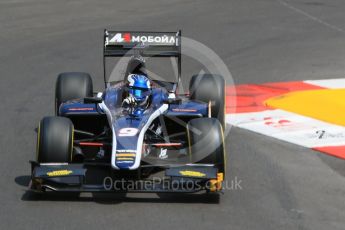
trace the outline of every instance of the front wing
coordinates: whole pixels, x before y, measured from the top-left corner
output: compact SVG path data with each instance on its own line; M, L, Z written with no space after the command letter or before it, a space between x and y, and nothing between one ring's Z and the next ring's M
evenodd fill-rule
M46 192L50 191L59 192L111 192L128 193L132 192L139 193L194 193L202 191L213 192L218 192L222 190L223 174L218 172L218 169L212 165L203 165L193 164L170 167L168 166L164 167L164 177L151 179L132 179L134 177L126 176L126 172L121 171L121 178L113 174L119 171L109 170L109 173L101 176L102 183L88 183L87 177L98 175L92 175L92 168L88 174L89 167L83 164L40 164L36 162L31 162L32 170L31 181L29 187L30 190L36 192ZM90 165L91 168L100 167L106 167L103 165Z

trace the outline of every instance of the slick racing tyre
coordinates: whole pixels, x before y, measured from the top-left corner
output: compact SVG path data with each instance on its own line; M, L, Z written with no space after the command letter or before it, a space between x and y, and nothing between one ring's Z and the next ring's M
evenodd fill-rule
M63 73L59 74L57 80L56 84L55 99L55 112L57 116L59 113L59 109L61 104L69 100L88 97L93 97L93 85L92 80L89 74L80 72L69 72L67 73Z
M187 134L188 138L189 150L191 157L193 163L214 164L218 168L218 172L225 174L225 168L226 160L225 155L224 136L222 127L220 123L217 119L213 118L197 118L189 121L187 125Z
M62 163L71 162L72 158L73 144L74 134L74 130L72 122L68 118L62 117L45 117L40 121L38 129L37 138L37 162L42 163Z
M225 81L223 77L219 75L209 74L201 74L199 75L195 75L191 78L190 83L189 90L191 99L201 101L206 103L210 103L211 111L211 117L218 119L224 129L225 127Z

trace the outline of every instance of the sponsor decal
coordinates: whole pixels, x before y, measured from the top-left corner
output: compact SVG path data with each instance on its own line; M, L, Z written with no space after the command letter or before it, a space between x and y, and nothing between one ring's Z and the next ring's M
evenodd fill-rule
M115 163L120 164L133 164L133 161L118 161Z
M161 159L167 159L168 157L167 153L167 149L163 149L163 147L160 152L159 157Z
M345 138L345 132L340 132L332 133L328 132L325 130L318 130L313 134L311 134L307 135L307 138L318 139L332 139L341 138Z
M118 136L123 137L135 136L139 131L138 129L134 128L122 128L124 129L120 129L118 132Z
M125 157L117 157L116 160L119 161L133 161L134 159L135 158L131 158L127 157L129 158Z
M115 151L118 153L131 153L135 154L136 150L132 150L124 149L120 150L122 149L119 149Z
M172 111L177 112L197 112L197 110L195 109L184 109L178 108L176 109L172 109Z
M175 44L176 42L176 37L174 36L160 35L133 35L130 33L116 33L111 39L106 41L106 46L110 43L158 43Z
M92 111L95 109L93 108L70 108L67 110L72 111Z
M134 157L137 155L134 153L119 153L121 154L117 153L116 156L117 157Z
M47 172L47 175L51 177L61 176L65 176L69 175L73 173L73 171L69 170L57 170L55 171Z
M200 172L194 171L189 171L185 170L187 171L180 171L179 173L184 176L195 177L204 177L207 175L205 174Z

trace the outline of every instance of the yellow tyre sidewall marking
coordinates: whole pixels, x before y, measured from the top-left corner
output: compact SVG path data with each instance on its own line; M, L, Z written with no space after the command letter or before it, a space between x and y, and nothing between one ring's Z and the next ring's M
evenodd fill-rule
M192 160L192 151L191 140L189 127L188 123L186 127L187 131L188 146L189 154L189 159L192 164L194 162L191 162Z
M223 171L224 175L223 175L225 178L226 172L227 161L226 158L226 150L225 141L223 128L220 124L221 130L221 139L223 147L223 151L224 167L224 173Z
M74 161L73 160L73 153L74 139L74 125L72 128L72 138L71 147L70 158L70 162Z

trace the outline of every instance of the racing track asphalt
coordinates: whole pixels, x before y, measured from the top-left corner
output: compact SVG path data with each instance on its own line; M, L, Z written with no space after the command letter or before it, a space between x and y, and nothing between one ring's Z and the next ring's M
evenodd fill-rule
M53 100L54 84L57 73L65 71L86 71L92 74L97 89L102 89L101 66L101 36L103 28L114 28L122 30L175 30L181 28L185 36L198 40L217 52L230 69L236 83L255 83L311 79L342 78L345 72L345 3L341 0L225 0L210 1L204 0L134 1L48 0L0 0L0 99L1 103L0 136L0 229L205 229L345 229L345 162L307 149L242 130L233 128L226 139L228 154L228 180L241 180L242 189L225 191L219 202L215 199L207 199L203 196L181 196L131 195L127 198L116 196L98 196L94 198L86 197L79 199L52 196L42 200L37 200L25 192L29 176L29 160L34 158L35 148L35 127L42 116L53 113ZM187 68L184 74L190 76L193 70Z

